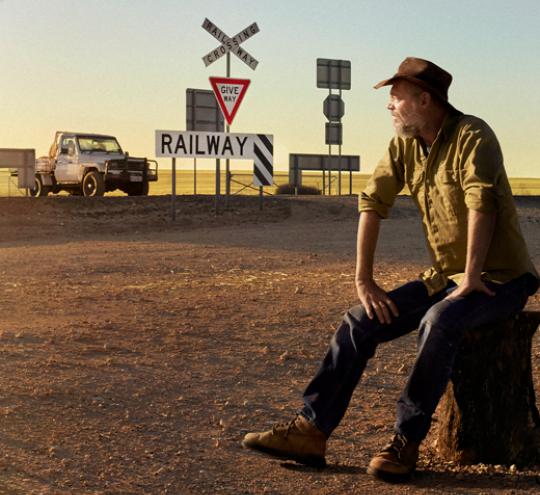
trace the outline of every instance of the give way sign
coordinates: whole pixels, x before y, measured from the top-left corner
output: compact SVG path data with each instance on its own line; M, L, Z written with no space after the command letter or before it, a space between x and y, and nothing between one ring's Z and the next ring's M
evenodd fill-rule
M210 77L210 82L218 103L227 122L231 125L240 105L249 86L251 80L243 79L238 79L218 77Z

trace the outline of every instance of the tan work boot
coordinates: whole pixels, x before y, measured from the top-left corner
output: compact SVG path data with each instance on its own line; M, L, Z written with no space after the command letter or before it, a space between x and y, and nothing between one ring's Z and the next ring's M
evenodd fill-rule
M387 481L404 481L408 479L415 469L418 458L420 443L407 440L402 434L396 434L388 445L384 447L382 451L372 458L368 467L367 473Z
M325 455L327 438L319 429L301 415L298 416L288 423L276 424L271 431L251 433L246 434L242 442L243 447L250 449L279 458L293 460L299 463L315 467L322 467L326 466Z

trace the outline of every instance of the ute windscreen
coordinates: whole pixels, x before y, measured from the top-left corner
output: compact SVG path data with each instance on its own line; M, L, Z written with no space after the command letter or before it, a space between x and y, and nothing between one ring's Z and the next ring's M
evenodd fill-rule
M86 137L77 137L80 151L84 153L100 152L105 153L122 153L120 146L115 138L109 137L105 137L90 136Z

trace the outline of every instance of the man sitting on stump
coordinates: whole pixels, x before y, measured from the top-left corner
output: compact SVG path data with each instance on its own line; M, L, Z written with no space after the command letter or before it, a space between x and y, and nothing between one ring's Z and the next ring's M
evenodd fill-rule
M342 419L368 360L374 355L377 345L418 329L418 353L406 385L398 401L395 434L389 444L370 461L368 473L389 480L406 479L415 469L420 444L428 433L433 413L449 381L459 344L466 330L512 317L524 307L528 297L538 290L538 274L530 259L520 229L499 143L491 128L481 119L461 113L448 103L448 90L453 76L430 61L410 57L402 62L394 76L379 83L374 87L391 86L388 106L396 132L384 157L375 170L359 201L360 214L357 243L356 287L360 303L347 312L335 334L320 368L304 393L304 407L291 423L274 425L271 431L247 434L242 443L244 447L309 465L325 466L326 441ZM433 266L412 281L387 293L373 280L373 263L381 218L386 218L396 196L407 185L420 212Z

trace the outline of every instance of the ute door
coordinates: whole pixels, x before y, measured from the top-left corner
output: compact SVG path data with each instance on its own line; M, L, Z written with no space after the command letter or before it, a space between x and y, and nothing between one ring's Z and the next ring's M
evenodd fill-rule
M59 143L58 157L56 167L55 174L57 182L62 183L78 183L78 175L79 165L77 145L74 137L64 136Z

